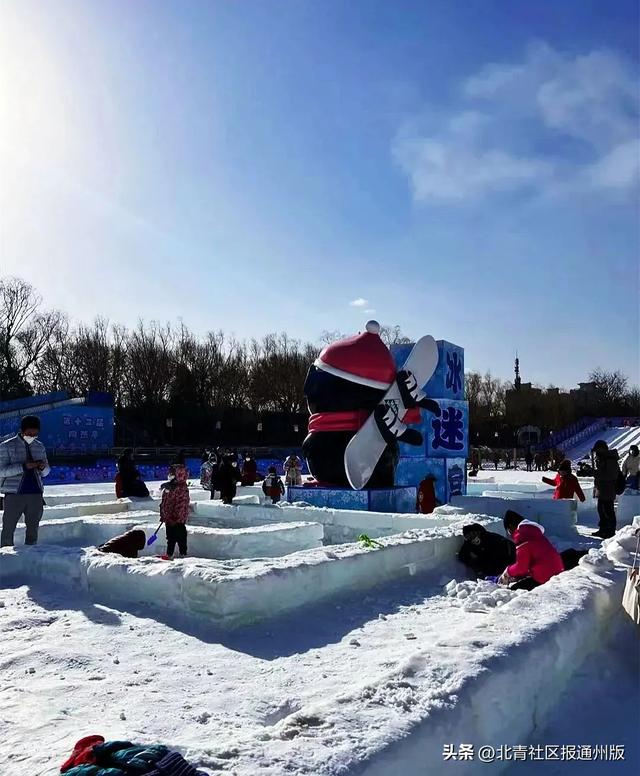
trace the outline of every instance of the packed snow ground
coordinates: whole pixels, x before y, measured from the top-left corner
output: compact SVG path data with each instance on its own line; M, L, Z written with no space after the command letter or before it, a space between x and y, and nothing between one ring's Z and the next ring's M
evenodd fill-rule
M622 576L600 552L581 568L560 577L538 592L516 594L485 583L466 582L464 569L453 560L428 576L410 576L368 591L347 593L234 632L216 632L208 623L165 618L160 623L142 606L139 611L96 605L80 594L27 582L0 592L0 772L5 776L53 776L77 738L95 731L109 737L162 742L179 749L205 771L243 776L293 774L299 775L499 772L497 766L442 761L444 743L626 744L625 762L579 762L593 773L637 773L637 722L640 705L637 632L617 609ZM559 546L599 547L581 526L580 536ZM540 724L525 741L516 734L531 725L531 714L540 713ZM610 546L614 560L626 560L629 536L623 546ZM546 763L545 772L562 773L575 763ZM514 763L510 775L540 767L540 763ZM528 473L498 472L504 479ZM567 674L578 669L566 685Z

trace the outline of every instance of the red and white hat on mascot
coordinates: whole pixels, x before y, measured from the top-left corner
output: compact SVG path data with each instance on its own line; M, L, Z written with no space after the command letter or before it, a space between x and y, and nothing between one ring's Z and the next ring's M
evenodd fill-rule
M365 332L333 343L324 348L314 363L317 368L342 379L376 389L387 390L395 378L396 366L390 351L379 337L380 325L377 321L367 321Z

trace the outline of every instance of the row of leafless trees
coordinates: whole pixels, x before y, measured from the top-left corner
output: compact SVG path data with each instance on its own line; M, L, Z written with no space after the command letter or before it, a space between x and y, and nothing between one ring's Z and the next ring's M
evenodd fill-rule
M184 406L250 409L257 412L275 411L293 414L304 410L303 384L308 367L317 356L321 346L342 336L339 332L323 332L318 344L304 343L289 337L286 333L265 335L260 339L239 341L220 331L210 332L204 337L197 337L185 326L142 321L131 330L98 317L91 325L74 325L61 312L44 310L41 298L32 286L17 278L0 278L0 398L7 399L37 393L64 390L81 396L90 391L109 391L114 397L116 406L146 410ZM382 335L388 343L408 341L397 327L383 327Z
M303 388L306 372L322 345L345 336L338 332L323 332L317 344L303 343L284 334L272 334L248 341L239 341L218 330L198 338L184 326L140 322L132 330L99 318L90 325L73 325L62 312L46 310L34 287L17 278L0 278L0 398L4 399L62 389L79 396L91 391L110 391L118 407L148 412L183 407L243 408L257 412L274 411L294 414L305 410ZM512 385L490 375L471 372L465 375L472 427L486 427L505 421L505 394ZM595 413L605 414L637 413L638 389L631 390L623 373L595 370L588 378L597 385ZM382 328L381 335L388 345L409 341L397 326ZM560 414L554 402L567 401L548 397L549 426L560 427Z

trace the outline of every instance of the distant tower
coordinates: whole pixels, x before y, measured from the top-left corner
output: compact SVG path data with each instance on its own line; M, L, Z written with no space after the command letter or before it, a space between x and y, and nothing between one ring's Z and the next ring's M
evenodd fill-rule
M521 381L519 367L519 361L518 354L516 351L515 366L515 375L514 386L516 391L520 391L521 387Z

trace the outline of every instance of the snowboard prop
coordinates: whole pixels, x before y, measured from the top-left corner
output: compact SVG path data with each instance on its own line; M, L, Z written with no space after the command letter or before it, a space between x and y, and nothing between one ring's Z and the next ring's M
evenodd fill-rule
M402 369L397 372L392 355L379 336L379 323L369 320L364 333L333 343L325 348L309 371L305 384L305 392L310 410L309 433L303 444L303 451L311 473L322 485L349 486L357 490L365 488L392 488L395 483L395 470L399 457L398 441L417 446L423 443L422 433L405 425L419 420L419 407L440 416L439 405L426 396L422 389L432 376L438 364L438 350L435 340L429 336L421 338L413 347Z

